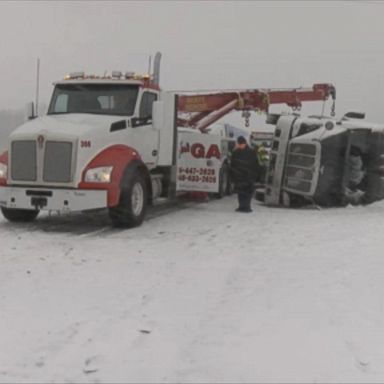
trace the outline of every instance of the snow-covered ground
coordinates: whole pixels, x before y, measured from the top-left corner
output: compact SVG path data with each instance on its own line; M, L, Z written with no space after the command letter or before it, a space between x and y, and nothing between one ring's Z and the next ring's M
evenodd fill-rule
M111 229L104 214L42 217L36 223L16 225L0 219L1 248L0 289L0 382L93 382L373 382L384 382L384 238L383 234L384 202L365 207L316 210L272 209L253 202L254 212L250 214L235 213L236 197L205 203L186 203L178 209L154 210L142 227L129 230Z

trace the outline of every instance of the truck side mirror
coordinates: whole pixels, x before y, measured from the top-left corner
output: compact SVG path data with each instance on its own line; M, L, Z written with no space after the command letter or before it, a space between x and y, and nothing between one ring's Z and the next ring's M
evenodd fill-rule
M356 119L363 119L365 118L365 114L364 112L360 112L350 111L352 112L347 112L343 117L343 119L349 119L347 118Z
M34 102L29 102L26 106L26 120L31 120L37 117L35 114Z

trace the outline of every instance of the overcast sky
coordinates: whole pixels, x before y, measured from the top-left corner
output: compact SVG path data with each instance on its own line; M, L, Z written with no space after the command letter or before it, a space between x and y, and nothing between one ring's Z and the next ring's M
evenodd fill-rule
M158 50L162 52L161 85L163 89L205 89L309 86L319 82L333 82L338 92L337 110L339 114L349 110L362 110L367 112L369 119L384 122L384 43L384 2L368 1L323 1L316 2L298 1L242 2L238 1L150 2L93 1L85 2L12 2L0 1L0 8L0 85L0 109L24 108L25 103L34 99L36 78L36 61L39 56L41 63L40 86L40 101L48 102L52 89L52 83L72 71L83 70L89 73L102 74L107 70L125 70L147 71L149 56Z

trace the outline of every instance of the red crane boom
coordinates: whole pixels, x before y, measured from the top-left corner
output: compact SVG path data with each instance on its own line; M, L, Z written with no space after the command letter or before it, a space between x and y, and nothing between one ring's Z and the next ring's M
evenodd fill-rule
M257 111L268 112L270 104L285 104L294 109L301 109L302 102L313 101L324 101L331 97L334 101L336 97L335 87L331 84L315 84L310 88L274 89L265 89L245 90L229 92L218 92L207 94L183 94L179 96L178 105L178 114L189 114L188 118L178 116L178 125L180 126L196 128L204 132L208 126L215 122L228 113L234 110L239 111Z

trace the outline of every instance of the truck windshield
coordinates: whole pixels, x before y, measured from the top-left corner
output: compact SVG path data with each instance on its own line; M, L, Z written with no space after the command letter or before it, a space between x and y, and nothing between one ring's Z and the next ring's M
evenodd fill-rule
M49 115L56 114L82 113L129 116L133 115L136 103L138 92L138 85L116 84L57 84L52 97L48 112Z

